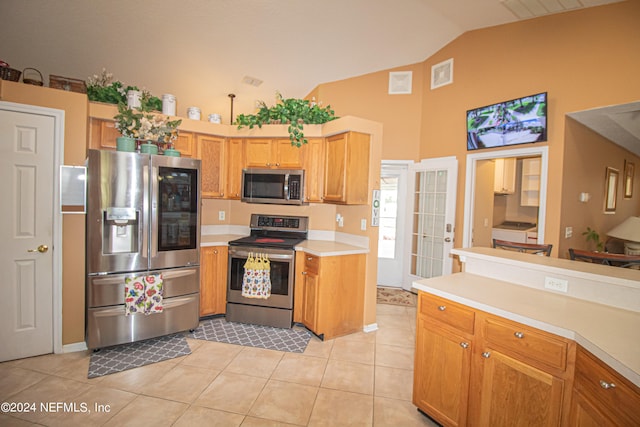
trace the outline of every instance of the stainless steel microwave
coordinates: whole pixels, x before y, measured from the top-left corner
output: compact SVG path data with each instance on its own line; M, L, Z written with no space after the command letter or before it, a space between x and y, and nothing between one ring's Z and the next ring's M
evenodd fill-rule
M249 203L283 204L294 205L300 205L304 204L304 183L305 175L304 170L262 169L251 169L243 169L242 178L242 190L241 201Z

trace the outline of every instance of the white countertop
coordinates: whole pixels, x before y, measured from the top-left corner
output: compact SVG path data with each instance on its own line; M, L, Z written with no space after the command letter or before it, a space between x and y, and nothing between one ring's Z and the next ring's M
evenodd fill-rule
M443 297L462 304L567 338L574 340L629 380L640 387L640 312L569 295L537 288L528 284L506 281L473 271L420 280L413 283L414 288ZM577 271L573 271L573 264L567 264L567 260L552 259L526 254L508 254L504 265L496 264L495 250L487 251L474 249L475 255L468 250L456 250L462 255L486 257L493 267L492 275L498 276L505 265L512 263L529 265L533 277L536 269L544 265L551 267L549 271L557 273L562 269L571 268L570 274L584 275L591 272L598 276L605 270L590 268L594 266L577 265ZM613 282L627 282L627 272L615 272L608 278ZM569 275L572 286L580 286L580 279ZM475 267L477 271L484 272L483 268Z
M365 254L369 252L368 248L327 240L305 240L294 247L295 251L303 251L320 257L331 256L339 256L355 254ZM203 234L201 237L201 247L214 246L227 246L229 241L245 237L247 235L227 234Z

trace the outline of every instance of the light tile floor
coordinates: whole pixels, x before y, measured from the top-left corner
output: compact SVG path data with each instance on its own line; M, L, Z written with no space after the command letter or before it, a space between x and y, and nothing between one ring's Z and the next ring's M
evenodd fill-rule
M107 376L90 379L86 379L90 355L89 351L37 357L0 363L0 402L13 402L17 405L35 405L35 409L18 413L0 413L0 426L147 426L321 426L436 426L433 422L419 412L411 402L412 392L415 327L415 308L378 304L377 309L378 330L370 333L358 333L324 342L313 337L304 353L290 353L189 339L190 355ZM49 412L41 410L41 402L48 404Z

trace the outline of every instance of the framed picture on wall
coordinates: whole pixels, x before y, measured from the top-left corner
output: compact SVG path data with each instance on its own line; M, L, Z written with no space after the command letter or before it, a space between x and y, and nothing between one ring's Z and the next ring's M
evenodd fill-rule
M617 189L619 173L617 169L611 167L607 167L606 170L605 186L604 211L606 213L615 213L616 207Z
M624 192L623 194L625 199L631 199L633 196L633 185L634 179L635 167L634 163L625 160L624 177Z

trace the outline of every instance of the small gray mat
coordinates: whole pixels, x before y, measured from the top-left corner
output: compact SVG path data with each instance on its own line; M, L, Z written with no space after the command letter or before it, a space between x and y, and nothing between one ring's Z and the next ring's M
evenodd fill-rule
M228 322L223 317L201 321L199 327L191 334L187 336L197 339L220 342L288 352L301 353L305 350L312 335L308 330L300 328L293 328L289 329L233 322Z
M191 351L187 342L185 335L181 333L152 339L105 348L97 352L92 353L89 366L88 378L93 378L135 368L170 359L190 354Z

